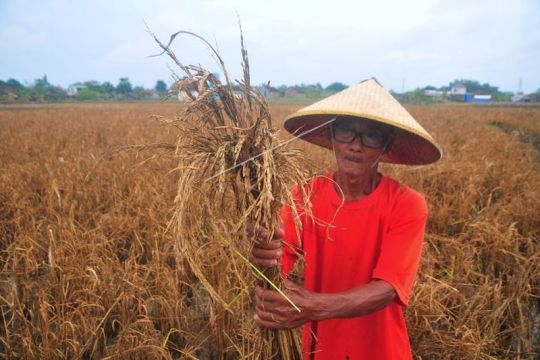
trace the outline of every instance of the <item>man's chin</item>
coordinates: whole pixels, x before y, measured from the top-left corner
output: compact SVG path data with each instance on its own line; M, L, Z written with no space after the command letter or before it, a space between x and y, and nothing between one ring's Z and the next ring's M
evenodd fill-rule
M339 171L345 174L350 177L359 176L363 175L370 170L370 166L367 164L363 162L359 163L360 162L353 162L347 161L347 162L346 166L343 166L339 167Z

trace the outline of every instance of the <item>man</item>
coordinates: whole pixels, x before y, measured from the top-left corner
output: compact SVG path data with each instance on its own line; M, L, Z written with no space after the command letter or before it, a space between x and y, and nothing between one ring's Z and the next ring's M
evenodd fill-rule
M282 215L284 229L275 229L271 240L266 229L257 229L259 241L252 253L253 261L261 267L277 266L280 261L284 277L290 272L298 256L302 255L305 262L303 286L285 279L286 294L302 311L297 311L278 293L258 287L255 291L256 312L255 320L260 326L270 328L292 328L303 326L303 351L305 359L412 359L402 308L407 304L420 259L427 212L426 202L419 193L378 172L378 163L382 161L400 164L427 164L439 160L443 153L430 136L412 117L375 79L369 79L297 112L286 119L285 129L307 141L333 150L337 165L337 171L313 179L305 189L310 195L310 211L305 211L301 200L297 207L302 225L301 229L296 229L291 209L286 207Z

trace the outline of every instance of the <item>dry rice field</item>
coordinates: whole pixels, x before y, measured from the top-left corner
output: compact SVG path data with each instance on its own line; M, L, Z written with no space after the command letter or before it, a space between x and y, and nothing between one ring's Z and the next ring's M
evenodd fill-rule
M124 145L174 142L174 130L149 117L153 114L174 116L178 109L175 103L130 104L85 104L0 107L0 358L31 359L161 359L183 358L220 359L258 358L249 347L248 334L257 334L256 326L239 329L237 319L250 316L252 275L247 267L243 270L251 280L229 284L223 295L228 307L209 299L193 273L175 259L175 240L168 229L177 187L174 155L156 151L116 151ZM406 315L414 354L417 359L532 359L540 357L540 172L538 150L526 139L540 135L540 107L420 106L408 109L445 149L443 161L426 167L383 166L383 171L425 194L430 211L422 265ZM220 281L240 263L222 256L221 245L204 245L196 255L210 281ZM295 141L291 145L304 151L305 165L313 174L334 168L330 153ZM272 105L273 120L280 124L285 116L301 106Z

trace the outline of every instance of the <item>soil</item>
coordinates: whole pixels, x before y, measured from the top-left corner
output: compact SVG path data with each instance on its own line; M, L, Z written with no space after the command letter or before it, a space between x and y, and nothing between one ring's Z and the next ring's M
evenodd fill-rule
M491 121L490 124L500 129L506 133L510 134L519 138L523 142L532 144L537 152L536 151L535 161L540 163L540 135L523 131L516 128L506 123L501 122L497 121Z

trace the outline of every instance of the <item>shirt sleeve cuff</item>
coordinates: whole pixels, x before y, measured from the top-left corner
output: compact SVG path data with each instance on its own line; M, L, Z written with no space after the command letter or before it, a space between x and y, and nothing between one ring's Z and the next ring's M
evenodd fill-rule
M375 270L372 276L372 279L376 279L385 281L391 285L395 291L397 296L396 301L402 306L406 307L408 304L409 298L408 294L400 285L399 281L395 275Z

